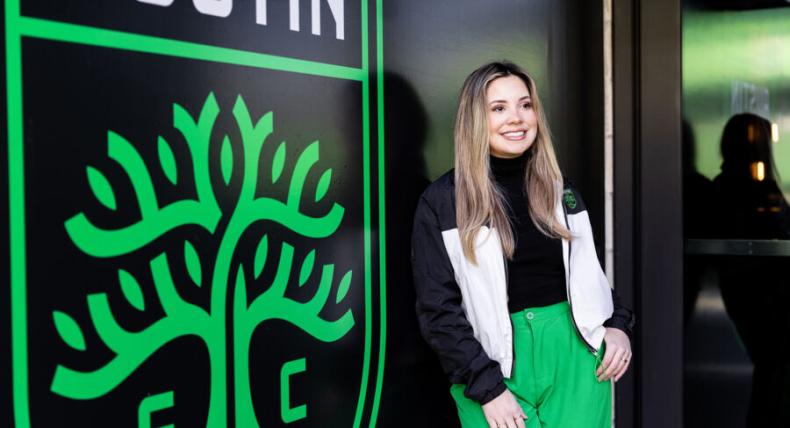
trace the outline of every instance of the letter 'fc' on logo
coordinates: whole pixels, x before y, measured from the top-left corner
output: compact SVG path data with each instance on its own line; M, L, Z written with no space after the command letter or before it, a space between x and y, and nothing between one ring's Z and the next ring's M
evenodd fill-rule
M308 173L319 164L319 140L308 145L295 160L285 198L260 196L262 188L289 179L284 172L289 152L284 141L278 145L270 162L261 167L261 151L274 128L273 111L253 120L242 96L237 97L232 113L241 141L233 143L228 135L222 140L218 156L210 157L210 139L221 108L211 93L194 117L184 107L173 103L173 127L184 137L190 162L177 162L172 145L161 136L157 142L158 161L149 159L119 132L107 131L108 156L120 166L131 184L139 215L136 220L119 228L104 228L80 211L63 224L72 243L86 255L114 264L120 293L128 306L142 312L161 307L162 317L140 330L127 329L115 313L106 292L87 294L85 301L92 326L81 325L66 311L52 311L54 327L65 344L79 351L89 352L83 329L92 328L112 355L103 365L87 372L59 363L52 379L51 392L73 400L91 400L104 396L135 375L135 371L158 350L185 336L198 337L208 356L209 406L206 427L226 426L229 412L233 412L236 426L258 427L250 382L249 349L253 334L264 321L277 320L290 324L322 342L331 343L343 338L356 324L351 308L331 320L320 314L326 307L343 303L352 287L352 271L335 272L335 264L318 264L317 259L332 258L332 254L317 256L318 241L336 233L344 217L344 207L334 202L322 216L309 215L302 205L307 201L318 203L326 197L332 180L332 168L322 171L315 187L308 189ZM317 244L312 248L297 248L264 232L253 238L258 243L248 266L233 257L242 238L261 230L251 227L258 222L272 222ZM112 213L119 209L113 184L99 169L86 165L87 184L95 199ZM288 422L306 417L306 407L288 404L288 377L305 370L305 358L284 363L279 395L282 399L282 420ZM122 265L122 256L150 248L155 241L175 236L182 242L148 258L145 270ZM170 391L141 399L138 412L139 426L150 426L150 413L176 405L178 398ZM149 169L157 167L172 184L191 189L180 199L163 204ZM243 177L237 199L230 204L222 199L208 172L217 167L226 186L234 175ZM185 226L198 227L217 239L218 248L201 248L200 243L170 232ZM301 287L311 279L318 284L315 294L308 301L297 301L285 296L289 287ZM209 302L207 306L188 301L178 290L184 287L208 288ZM175 263L186 266L188 284L178 284L171 267ZM265 285L254 284L267 277L261 273L268 264L272 279ZM153 287L141 287L142 277L152 280ZM230 384L233 389L233 401L228 400ZM301 260L296 260L297 253L307 253Z

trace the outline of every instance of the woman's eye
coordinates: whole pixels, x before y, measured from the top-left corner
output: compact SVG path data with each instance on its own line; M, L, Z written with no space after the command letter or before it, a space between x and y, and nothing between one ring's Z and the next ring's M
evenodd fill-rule
M497 106L493 107L492 111L497 112L499 112L504 111L504 107L500 106Z
M530 103L525 103L523 106L523 108L528 109L532 108L532 104Z

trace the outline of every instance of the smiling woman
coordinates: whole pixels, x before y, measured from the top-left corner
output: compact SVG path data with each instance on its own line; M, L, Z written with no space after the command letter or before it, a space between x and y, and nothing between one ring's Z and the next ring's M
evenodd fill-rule
M490 149L493 156L501 158L513 158L519 156L531 147L537 135L537 115L533 109L529 91L524 81L515 76L508 76L494 80L489 86L486 94L489 108L488 119Z
M453 385L451 390L463 428L560 426L564 427L611 427L611 383L626 373L631 357L630 336L634 320L632 312L620 305L598 263L586 208L577 192L563 182L535 83L525 71L513 63L497 62L478 67L464 82L455 124L455 169L440 177L423 193L415 214L412 261L417 292L417 310L422 334L435 350Z
M490 221L499 234L505 254L512 257L515 244L505 209L505 202L499 188L489 178L491 155L495 158L516 158L529 151L527 162L532 166L525 171L525 191L534 196L527 201L530 214L538 230L549 236L571 238L567 229L555 215L555 207L562 176L557 161L544 111L533 79L516 65L508 63L493 63L481 67L466 78L463 88L455 125L455 179L458 184L455 190L458 226L465 255L475 262L474 239L479 229ZM520 139L517 131L526 131L525 137Z

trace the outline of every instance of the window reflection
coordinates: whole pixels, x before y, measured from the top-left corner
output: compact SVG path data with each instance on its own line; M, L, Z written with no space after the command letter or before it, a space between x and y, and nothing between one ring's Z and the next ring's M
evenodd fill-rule
M719 2L685 0L683 14L683 79L684 231L687 252L684 261L684 363L684 392L685 426L748 427L790 427L790 314L785 307L790 299L790 178L790 144L786 138L790 125L790 7L765 7L769 2L743 1L736 11Z

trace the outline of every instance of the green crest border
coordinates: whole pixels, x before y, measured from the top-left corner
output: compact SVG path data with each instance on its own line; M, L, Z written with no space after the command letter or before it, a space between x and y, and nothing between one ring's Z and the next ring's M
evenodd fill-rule
M34 38L161 55L314 75L361 82L363 97L363 152L365 247L365 343L362 379L354 423L355 428L360 427L367 400L372 400L370 426L375 426L379 407L383 375L386 340L386 307L384 137L382 0L375 0L375 60L377 151L378 236L379 272L379 344L374 387L372 397L368 397L371 373L373 333L372 296L372 231L370 143L371 89L371 69L369 55L369 21L368 1L361 0L361 68L355 68L233 49L22 16L20 10L20 0L6 0L5 5L5 23L8 144L9 202L11 293L11 310L13 406L14 422L18 428L30 427L28 376L26 245L23 118L22 73L22 38Z

